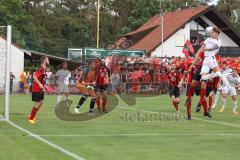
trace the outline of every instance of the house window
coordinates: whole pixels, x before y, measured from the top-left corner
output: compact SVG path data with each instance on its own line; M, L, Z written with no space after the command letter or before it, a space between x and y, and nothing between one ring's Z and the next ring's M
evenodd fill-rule
M209 25L199 17L197 18L193 21L192 21L191 25L190 36L190 42L191 42L193 46L197 46L201 45L203 41L207 38L206 30L205 30Z
M204 30L191 30L190 33L190 41L192 44L193 45L201 45L206 38L207 38L206 31Z

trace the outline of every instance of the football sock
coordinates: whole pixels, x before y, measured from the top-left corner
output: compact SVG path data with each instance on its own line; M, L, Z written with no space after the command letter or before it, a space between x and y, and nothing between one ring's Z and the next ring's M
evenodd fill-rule
M81 105L84 104L85 100L86 102L87 96L85 95L83 95L79 101L77 108L80 108Z
M236 110L238 106L237 105L237 100L232 102L233 111L237 111Z
M62 95L58 95L57 98L57 104L61 102L62 99Z
M104 111L106 108L107 98L106 97L102 99L102 105Z
M200 102L203 106L205 114L207 112L208 112L207 106L207 102L205 98L206 93L206 89L201 89L200 96Z
M194 86L190 86L188 93L188 99L191 99L192 95L193 96L195 88Z
M222 108L225 109L226 98L222 98Z
M35 107L33 107L31 113L30 118L28 119L33 120L36 114L39 109Z
M101 105L101 99L99 98L96 99L97 107L100 111Z
M188 115L191 115L191 100L187 105L187 111Z
M220 94L219 90L218 92L217 90L214 101L214 105L216 105L218 101Z
M89 113L92 113L94 109L95 105L95 99L91 99L90 106Z
M178 104L176 102L172 102L177 112L179 109L178 108Z
M212 105L212 97L209 97L209 109L211 109Z

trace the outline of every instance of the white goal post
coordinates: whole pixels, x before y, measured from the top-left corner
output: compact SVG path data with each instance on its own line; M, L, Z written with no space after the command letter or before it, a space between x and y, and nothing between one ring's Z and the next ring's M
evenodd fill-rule
M9 120L10 96L10 73L11 55L11 39L12 29L10 25L6 26L0 26L0 29L4 31L2 32L5 34L0 34L1 38L2 41L0 43L2 43L1 46L1 62L1 82L4 84L1 84L2 88L1 86L2 94L0 95L1 97L1 101L5 101L0 103L3 105L1 106L3 111L3 115L0 115L0 119L8 121Z

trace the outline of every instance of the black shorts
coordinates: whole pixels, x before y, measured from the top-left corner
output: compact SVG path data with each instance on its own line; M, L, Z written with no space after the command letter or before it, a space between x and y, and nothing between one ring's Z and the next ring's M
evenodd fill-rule
M199 96L200 95L201 87L200 86L196 86L194 90L196 96ZM187 88L186 96L188 96L188 94L190 87L191 84L189 84L188 83Z
M170 97L175 96L177 98L181 97L180 96L180 91L179 87L175 87L169 86L169 91Z
M196 73L194 73L193 77L193 81L194 80L199 82L201 79L201 68L203 67L199 66L198 67Z
M95 89L96 92L105 92L107 90L108 86L109 85L106 85L102 86L96 86Z
M212 88L208 87L206 89L206 97L210 96L208 95L214 90Z
M40 101L44 100L44 92L33 92L32 95L32 101L36 102L40 102Z
M198 96L200 95L201 89L201 85L200 87L199 85L195 87L195 95Z

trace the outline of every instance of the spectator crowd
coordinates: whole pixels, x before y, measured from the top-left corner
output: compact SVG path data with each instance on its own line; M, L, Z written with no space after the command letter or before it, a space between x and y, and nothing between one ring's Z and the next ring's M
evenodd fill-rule
M170 58L166 56L162 58L151 57L151 58L143 56L144 57L127 57L116 55L106 57L103 61L110 71L109 80L109 86L108 91L113 93L128 94L132 93L133 94L141 93L146 94L163 94L167 93L168 89L168 73L171 69L171 65L173 64L184 73L185 68L190 65L194 58L190 57L186 58L176 57L172 57ZM20 80L19 84L20 92L28 94L31 92L31 86L33 79L32 73L28 71L23 71L20 76ZM78 92L75 86L76 82L81 76L82 71L84 66L80 66L75 69L71 71L70 84L71 92L74 93ZM223 57L220 61L220 67L223 62L227 62L228 67L232 67L237 68L239 76L240 74L240 57L236 57L232 58L228 57ZM51 72L50 70L46 70L46 84L53 87L53 89L56 84L56 80L54 77L55 71ZM186 77L185 84L188 82ZM51 91L54 92L55 88Z

